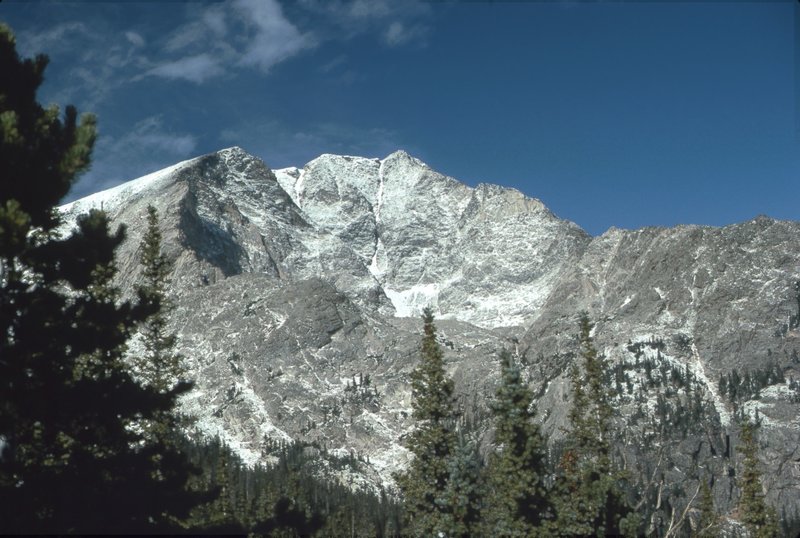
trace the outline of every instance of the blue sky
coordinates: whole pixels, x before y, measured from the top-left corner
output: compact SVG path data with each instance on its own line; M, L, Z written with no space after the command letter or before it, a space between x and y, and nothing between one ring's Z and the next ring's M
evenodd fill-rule
M429 2L374 0L235 0L223 2L6 2L0 3L0 18L16 31L19 50L25 57L42 51L52 58L39 98L43 103L72 104L98 115L100 135L92 169L76 185L70 198L85 195L193 156L238 144L274 168L301 166L323 152L380 157L403 148L437 170L472 185L485 181L515 187L596 235L611 227L671 226L682 223L724 225L764 214L783 219L800 220L800 144L798 134L798 62L800 11L799 2Z

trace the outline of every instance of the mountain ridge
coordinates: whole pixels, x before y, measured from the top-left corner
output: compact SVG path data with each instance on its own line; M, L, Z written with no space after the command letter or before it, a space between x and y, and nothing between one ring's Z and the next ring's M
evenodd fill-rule
M93 207L108 209L114 223L128 224L129 237L118 251L119 285L130 295L139 277L138 250L148 203L158 208L166 255L174 262L170 293L177 306L170 323L198 384L183 406L197 417L201 435L219 435L248 461L268 461L264 437L321 443L333 450L363 454L370 462L362 472L341 479L392 486L391 473L403 467L409 456L401 441L412 426L408 377L417 359L421 306L434 307L448 372L455 379L461 410L482 425L497 381L496 355L503 347L514 351L538 399L542 424L555 444L563 435L570 392L567 373L577 353L576 324L578 312L587 311L595 322L596 344L618 371L618 422L628 439L641 439L642 446L672 446L666 479L685 484L699 464L719 475L714 492L720 506L733 507L735 455L725 448L736 434L735 421L741 411L762 416L768 500L788 510L800 510L800 463L794 454L800 441L800 404L788 378L800 375L800 331L791 322L800 312L793 286L800 278L800 223L760 217L724 227L686 225L628 230L613 228L593 238L574 223L556 217L542 202L512 189L484 184L472 188L435 171L403 151L379 159L324 154L301 168L272 169L236 146L182 162L161 171L61 207L67 227L77 214ZM774 362L786 373L786 380L764 387L758 397L735 402L717 388L718 377L735 370L753 372ZM697 431L660 435L638 417L678 416L688 397L674 387L673 368L686 372L699 399ZM646 453L621 441L630 457L646 466L655 464ZM374 392L351 389L354 377L369 372ZM490 449L491 428L486 433L483 451Z

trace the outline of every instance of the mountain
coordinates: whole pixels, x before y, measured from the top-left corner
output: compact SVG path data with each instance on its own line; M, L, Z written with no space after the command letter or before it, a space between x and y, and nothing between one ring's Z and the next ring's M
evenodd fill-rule
M274 170L236 146L199 157L63 206L66 229L78 214L100 206L129 231L118 255L120 287L131 294L140 274L136 251L146 226L146 205L159 209L166 254L175 262L170 289L177 307L170 321L198 384L183 403L203 435L219 435L249 462L270 460L264 439L296 439L323 444L333 454L358 454L365 462L361 472L339 476L344 482L391 485L391 473L407 464L408 452L400 445L411 426L409 376L418 358L421 306L433 306L449 372L454 376L461 409L478 430L487 429L487 403L498 379L497 352L504 347L514 351L538 397L539 416L557 449L569 404L568 368L576 358L578 313L585 310L596 323L595 340L612 365L622 453L642 479L659 476L655 488L690 497L699 476L713 474L716 505L722 512L735 506L737 414L758 415L768 500L792 518L800 512L800 357L800 223L762 218L721 228L688 225L673 228L611 229L596 238L550 212L543 203L512 189L486 183L470 188L401 151L379 159L324 154L301 168Z

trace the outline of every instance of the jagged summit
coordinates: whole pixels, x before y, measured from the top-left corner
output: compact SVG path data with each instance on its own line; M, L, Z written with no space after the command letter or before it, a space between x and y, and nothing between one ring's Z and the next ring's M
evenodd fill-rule
M260 160L236 145L192 159L62 206L67 221L91 207L102 207L113 215L139 212L144 204L155 203L164 213L180 215L174 233L206 264L210 280L245 272L266 272L284 280L330 273L341 291L357 303L400 316L415 316L424 305L432 306L439 317L467 321L485 327L520 326L534 321L566 272L579 271L581 259L605 245L620 245L656 234L668 237L698 228L710 237L725 229L704 227L648 228L630 231L613 228L594 239L574 223L556 218L541 201L513 189L485 183L472 188L439 173L401 149L381 159L329 154L320 155L301 168L270 169ZM752 220L754 226L776 221L761 217ZM745 222L736 229L748 229Z
M340 238L361 258L401 316L416 316L423 305L432 305L441 317L462 319L486 326L516 325L535 315L537 306L547 292L554 273L558 272L568 253L578 251L589 238L577 225L557 219L537 200L526 197L518 191L498 186L482 185L474 189L437 172L404 151L398 151L381 160L333 155L324 155L308 163L303 170L289 169L276 171L277 179L309 221L319 228ZM485 271L475 266L475 260L485 260L487 251L491 251L493 270L479 290L471 288L470 277ZM549 251L554 255L544 258L531 254ZM512 292L508 282L524 282ZM524 243L515 239L525 237Z
M737 406L762 418L762 440L773 448L766 461L773 501L790 510L800 509L794 451L800 442L799 399L788 382L788 374L800 379L800 314L793 284L800 279L800 223L761 218L722 228L687 226L625 230L613 228L597 238L551 213L543 203L516 190L488 184L469 187L400 150L381 159L324 154L303 166L275 170L237 146L186 161L61 207L68 225L77 214L95 206L108 210L114 222L128 225L128 238L118 250L118 282L124 293L132 293L139 278L138 244L146 227L146 205L158 208L166 255L174 262L170 288L176 306L171 322L198 386L184 402L202 434L218 435L249 461L268 460L264 438L318 441L335 454L360 453L369 459L357 481L391 484L391 472L404 466L408 455L400 440L410 427L408 375L418 359L418 314L423 306L434 307L449 374L453 374L460 399L478 416L484 416L497 379L496 356L499 349L512 349L539 399L544 429L555 439L562 435L570 391L566 373L577 353L575 319L584 309L596 323L596 345L614 365L649 364L650 374L630 370L615 404L620 417L644 416L629 433L634 438L657 413L686 404L685 394L671 385L656 390L653 379L677 370L691 376L694 401L705 402L699 423L670 448L664 468L669 483L682 483L698 466L714 470L718 479L717 492L732 491L733 483L726 470L725 436L734 416L730 401L717 389L720 373L753 371L777 360L787 377ZM353 392L352 379L368 372L377 394ZM716 500L730 508L729 497Z
M191 245L200 259L213 265L210 280L243 272L267 272L286 279L325 273L334 275L340 289L352 300L365 305L365 290L371 306L379 311L392 310L398 316L416 316L424 305L431 305L440 317L459 319L487 327L519 325L533 318L565 263L583 249L590 238L577 225L555 218L540 201L525 196L517 190L485 184L472 188L439 173L401 149L381 159L324 154L302 167L271 171L263 162L237 146L189 160L62 207L68 221L80 212L99 205L116 216L119 211L140 211L143 204L152 203L167 213L179 205L181 218L175 229L185 245ZM482 274L482 283L476 290L472 279ZM494 268L490 273L484 267L487 262ZM203 232L212 240L205 244Z
M239 146L233 146L221 149L213 153L223 155L221 154L242 155L251 155L244 150L244 149Z

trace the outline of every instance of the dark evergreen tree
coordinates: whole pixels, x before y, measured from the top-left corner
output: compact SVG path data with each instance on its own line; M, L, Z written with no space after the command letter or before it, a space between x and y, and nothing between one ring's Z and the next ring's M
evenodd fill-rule
M32 60L19 60L11 30L0 24L0 258L0 446L0 533L65 533L151 532L171 528L171 518L184 516L195 500L183 490L190 468L180 454L159 443L145 443L135 425L173 407L177 395L187 388L183 384L161 395L134 382L122 359L132 329L154 311L146 306L120 301L118 290L110 283L115 273L114 251L124 238L124 229L111 235L107 215L96 210L78 219L76 228L64 239L57 233L60 222L56 207L79 173L88 167L95 136L95 119L86 115L79 123L74 107L67 107L62 121L57 107L43 109L36 100L36 91L42 81L47 59L41 55Z
M755 427L748 419L741 424L741 441L740 450L743 456L742 471L738 484L741 491L739 502L739 511L743 522L753 538L773 538L778 536L779 530L776 513L774 509L766 504L761 481L761 474L758 468L757 445Z
M450 507L451 515L448 526L443 533L447 536L474 536L480 534L482 504L484 496L484 490L481 480L481 459L474 441L466 439L463 434L458 436L458 440L454 453L449 462L450 474L448 480L445 498L445 503Z
M135 376L139 382L161 394L168 393L185 380L188 371L184 359L176 350L176 336L167 330L167 325L173 305L167 295L167 288L171 264L162 251L162 243L157 210L150 204L147 209L147 219L148 225L139 247L139 256L142 267L142 282L137 288L140 301L150 309L151 313L141 325L139 335L143 342L144 354L132 356L132 363ZM180 437L191 424L190 418L173 409L158 413L152 420L143 420L141 426L149 437L159 441L180 446Z
M299 443L272 445L271 454L278 459L278 463L269 467L247 465L218 440L202 444L188 443L186 450L192 454L191 461L204 471L195 480L200 482L203 489L216 486L225 491L218 500L194 509L192 516L192 528L207 533L262 534L275 537L316 536L397 536L403 533L399 523L400 509L398 503L382 492L378 495L370 489L353 489L338 482L328 482L320 478L318 472L321 468L319 458L325 458L331 467L359 465L351 458L337 458L316 447L314 451L308 451L310 445Z
M156 209L150 204L147 209L148 226L139 248L143 274L143 283L138 287L139 295L152 306L153 312L142 325L142 334L145 353L135 359L136 373L144 383L161 393L166 393L187 376L187 370L182 356L175 351L176 336L167 330L169 315L174 307L167 295L167 287L171 264L162 251L162 238L159 228L159 221Z
M417 535L434 536L448 528L452 512L447 500L447 487L450 474L449 463L453 455L456 441L453 393L453 382L444 371L443 354L436 340L436 331L431 310L426 308L423 313L424 332L422 340L420 363L411 374L412 405L415 428L405 444L415 457L406 471L395 477L403 495L409 531Z
M557 517L552 528L554 533L570 536L606 535L635 533L638 522L636 516L631 511L619 486L623 475L612 465L611 450L611 439L613 410L611 404L611 389L606 384L606 363L604 357L597 352L591 336L592 325L586 313L582 313L579 321L582 368L573 365L570 375L573 391L573 402L569 413L570 429L567 436L567 446L562 458L554 503Z
M519 369L513 362L511 355L505 349L500 355L501 382L491 407L495 418L495 442L499 450L489 456L486 481L488 490L484 516L486 534L524 536L545 535L549 532L542 524L551 517L553 511L545 485L545 459L546 443L541 434L538 425L534 423L535 410L532 406L533 395L528 387L523 383Z
M700 516L696 526L696 531L695 533L698 538L713 538L719 535L719 517L714 508L712 489L709 481L705 479L701 479L700 492Z

